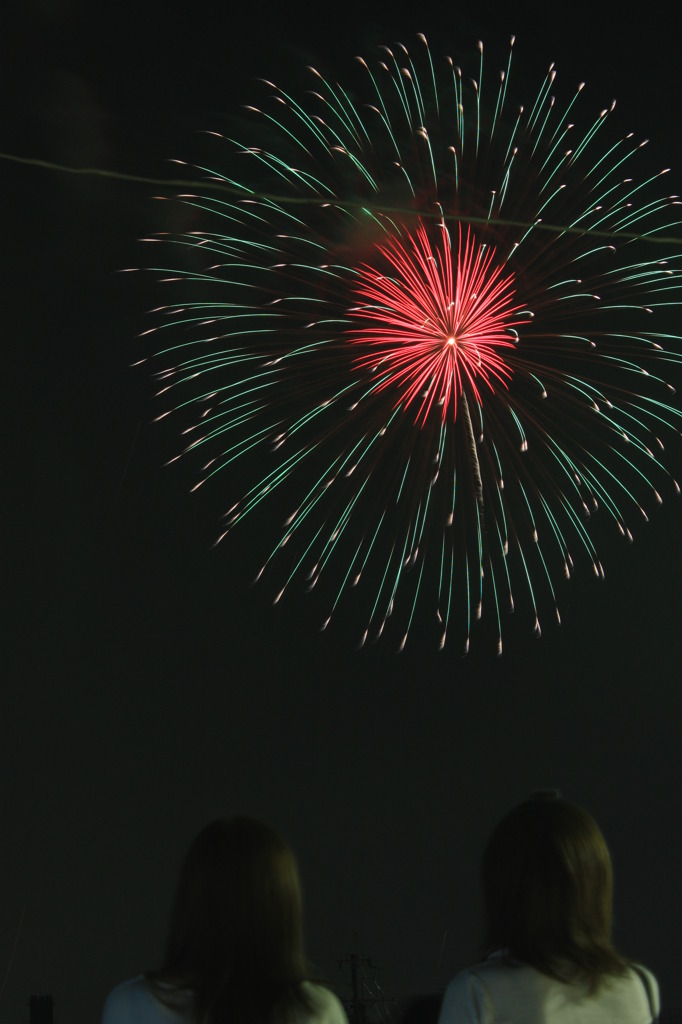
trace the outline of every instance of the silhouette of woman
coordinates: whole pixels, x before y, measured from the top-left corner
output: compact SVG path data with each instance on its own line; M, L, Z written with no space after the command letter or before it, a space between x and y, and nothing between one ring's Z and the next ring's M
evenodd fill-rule
M658 985L650 972L624 958L612 945L612 871L608 847L596 823L586 811L551 792L540 793L511 811L494 829L483 856L482 869L486 925L484 961L457 974L446 990L438 1024L489 1024L505 1022L516 1024L649 1024L659 1013Z
M212 822L199 833L185 857L175 895L162 968L122 983L107 996L101 1024L338 1024L348 1024L341 1004L329 990L311 982L303 948L300 884L295 858L288 844L271 828L246 816Z

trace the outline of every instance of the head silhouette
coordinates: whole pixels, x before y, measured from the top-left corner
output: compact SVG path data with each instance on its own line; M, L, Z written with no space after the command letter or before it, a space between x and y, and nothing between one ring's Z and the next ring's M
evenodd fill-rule
M547 974L566 980L578 971L586 975L594 988L606 974L623 974L627 963L612 947L612 869L608 847L595 821L583 808L544 792L516 807L494 829L484 854L482 868L486 923L485 945L487 950L504 949L514 959L532 965Z
M249 817L213 821L198 834L185 856L176 890L162 969L149 977L194 990L198 1018L217 1019L221 1012L238 1024L259 1020L267 1022L276 1007L286 1016L287 1004L300 1000L300 983L308 973L303 949L301 893L296 863L290 847L272 828Z

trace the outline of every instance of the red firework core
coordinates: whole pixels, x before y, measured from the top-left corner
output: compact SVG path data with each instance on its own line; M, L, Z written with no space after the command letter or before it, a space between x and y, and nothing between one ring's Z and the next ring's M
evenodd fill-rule
M369 368L376 380L377 391L392 387L397 393L395 404L406 408L416 403L415 422L423 426L433 407L440 407L443 420L457 417L457 402L464 388L479 402L481 381L494 391L496 385L507 387L512 373L504 358L504 350L516 347L511 328L521 307L515 304L514 277L495 261L495 248L478 243L469 227L464 238L460 223L455 254L451 234L443 222L433 229L435 239L430 238L425 226L420 220L415 231L395 236L375 247L385 272L367 264L358 266L356 292L362 303L349 310L349 314L365 323L351 332L350 341L369 350L355 360L356 367Z

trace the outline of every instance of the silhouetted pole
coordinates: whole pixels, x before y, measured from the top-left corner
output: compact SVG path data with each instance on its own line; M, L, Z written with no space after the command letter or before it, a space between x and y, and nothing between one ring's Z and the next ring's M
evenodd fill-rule
M352 994L352 1024L364 1024L364 1007L360 1000L358 980L358 955L354 953L350 955L351 972Z

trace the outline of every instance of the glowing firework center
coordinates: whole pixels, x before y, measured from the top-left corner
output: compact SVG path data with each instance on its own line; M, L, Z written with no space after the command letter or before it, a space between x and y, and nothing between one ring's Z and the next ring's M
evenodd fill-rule
M356 295L363 301L348 312L364 324L350 333L350 341L369 350L355 360L356 367L369 369L377 390L392 389L396 392L395 406L414 407L415 422L422 426L433 409L440 408L443 419L457 416L457 401L466 390L476 402L480 401L480 382L494 391L496 383L506 387L513 372L505 361L505 350L515 348L514 319L521 307L514 303L514 276L496 264L494 247L478 244L473 231L458 224L453 261L453 235L444 222L435 223L429 232L421 220L414 229L376 245L378 261L383 269L364 264L357 269Z

